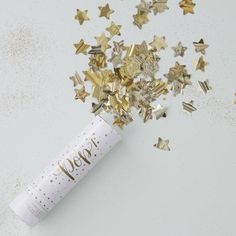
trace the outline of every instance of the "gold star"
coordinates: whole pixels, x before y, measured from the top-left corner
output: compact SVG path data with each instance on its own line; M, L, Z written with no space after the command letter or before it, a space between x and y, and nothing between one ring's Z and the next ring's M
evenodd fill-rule
M199 39L201 40L198 42L193 42L195 49L196 52L198 53L199 52L203 54L204 56L205 54L205 49L209 47L209 45L205 44L203 39Z
M163 13L164 11L169 9L167 5L167 0L153 0L152 10L153 10L154 15L156 15L158 13Z
M143 29L142 28L143 25L148 23L149 21L148 17L148 13L144 12L138 12L137 14L133 15L133 20L134 18L133 24L136 25L139 29Z
M105 29L110 33L111 38L112 37L116 35L120 35L119 36L121 35L120 31L121 27L121 25L117 25L113 22L111 22L111 25Z
M205 65L206 67L209 63L205 61L204 60L203 56L201 56L198 60L196 67L196 70L200 70L204 72L205 72Z
M76 89L74 90L76 94L75 97L76 100L80 99L82 102L85 102L85 98L90 95L90 94L85 91L85 87L83 86L82 88L78 89Z
M165 41L165 37L160 37L154 36L154 38L152 42L150 44L153 50L160 52L161 48L163 51L167 46L166 42Z
M73 84L74 88L75 87L78 85L83 85L84 84L78 72L75 72L75 75L68 78L71 80L72 80Z
M158 140L158 141L155 145L154 143L154 147L155 147L161 150L166 151L170 151L169 142L169 140L165 140L159 137Z
M179 56L183 57L185 52L187 49L187 47L184 47L180 41L176 47L172 47L173 51L174 49L175 55L174 54L175 57Z
M104 17L108 19L110 19L110 15L115 12L113 11L115 10L110 9L109 4L106 4L106 5L102 7L102 6L99 7L100 13L99 17Z
M84 21L86 21L90 20L87 14L88 12L88 10L82 11L81 12L78 8L77 11L77 13L74 18L79 21L80 25L82 25Z
M82 38L79 43L75 44L74 45L75 49L76 47L76 54L80 54L81 53L85 55L87 54L87 49L91 46L87 44L86 44Z
M197 5L191 0L181 0L183 1L179 2L179 7L183 9L183 14L185 15L189 13L194 14L194 10L192 9Z
M108 45L108 43L110 39L111 38L106 37L105 33L102 33L101 36L97 37L95 37L96 40L98 45L101 45L101 49L103 52L107 51L105 50L109 48L112 46Z
M146 2L145 0L141 0L140 4L136 6L138 12L147 13L151 12L152 4L151 2Z

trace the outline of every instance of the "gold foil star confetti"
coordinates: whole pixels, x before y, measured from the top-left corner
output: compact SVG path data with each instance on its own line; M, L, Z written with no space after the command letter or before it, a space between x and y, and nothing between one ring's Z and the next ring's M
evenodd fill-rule
M96 71L102 68L108 67L107 66L106 55L104 54L99 53L97 54L92 54L89 59L89 65L93 71Z
M161 105L159 103L155 109L153 109L152 113L153 111L153 116L155 116L156 120L161 119L159 118L165 117L163 118L167 117L167 107L164 107Z
M117 126L122 129L124 128L125 122L119 117L115 117L113 124L113 125Z
M139 29L143 29L142 28L143 25L148 23L149 21L148 17L148 13L144 12L138 12L134 15L133 16L133 20L134 18L133 24L136 25Z
M159 68L159 52L167 48L166 37L153 36L153 41L149 44L145 41L139 44L135 43L127 46L123 40L118 42L114 41L112 46L109 45L110 39L116 35L120 36L121 25L117 25L112 21L110 26L105 29L110 33L109 37L104 33L95 38L98 44L91 47L85 43L82 38L78 44L75 44L77 54L81 53L88 54L88 69L83 72L85 77L84 82L90 81L92 85L91 93L86 92L84 84L78 73L69 78L73 81L76 94L75 98L84 101L86 97L90 95L93 100L91 111L97 115L103 111L107 112L113 115L114 125L122 128L133 121L133 110L137 111L143 122L147 122L151 119L159 119L167 116L167 107L156 103L160 99L170 91L172 91L174 96L182 93L186 86L191 85L191 76L186 69L186 65L182 65L178 62L171 68L164 78L156 79ZM152 2L141 1L137 8L137 13L134 17L135 23L140 28L148 22L148 15L152 12L157 14L167 10L167 0L152 0ZM179 56L183 57L187 49L180 41L177 46L172 48L175 54L175 57ZM184 110L191 113L196 110L191 100L189 103L185 102L182 103ZM202 40L194 44L198 52L205 53L206 46ZM200 82L199 80L199 85L205 93L210 89L208 81ZM198 61L198 69L203 70L207 64L201 56ZM80 88L76 88L79 84Z
M182 8L184 16L185 15L189 13L194 14L194 7L197 5L191 0L183 0L179 2L179 7Z
M169 140L165 140L159 137L158 140L159 141L155 144L153 146L161 150L166 151L170 151L169 142Z
M182 102L183 109L189 113L191 113L197 110L197 108L193 105L194 103L195 102L191 100L190 102Z
M144 123L146 123L148 120L153 118L153 113L152 115L153 108L154 107L150 106L150 104L142 102L141 101L139 105L140 109L139 113L140 117L142 117Z
M184 88L188 85L191 85L191 76L186 69L186 66L184 65L180 65L179 62L176 62L174 67L172 67L169 69L169 73L164 75L168 80L168 83L171 87L172 92L173 90L173 95L175 96L181 93Z
M77 8L77 13L74 18L76 19L74 20L78 20L81 26L83 24L84 22L85 21L89 21L90 20L87 14L88 12L88 10L82 11L78 9Z
M110 19L110 15L115 12L113 11L115 10L110 9L110 8L109 4L104 5L106 6L102 6L98 7L100 11L100 13L99 17L104 17L108 19Z
M160 51L165 49L165 47L166 49L168 45L166 43L166 39L163 35L163 37L158 37L155 35L152 42L151 41L150 45L152 48L154 50L158 52L160 52Z
M187 47L184 47L180 41L176 47L172 47L172 51L173 50L175 54L173 55L176 57L180 56L183 57L185 53L185 52L187 49Z
M114 54L108 61L112 63L114 68L116 68L120 66L121 65L123 61L121 57L121 54L116 55Z
M91 45L86 44L82 38L79 43L75 44L74 45L75 49L76 47L76 54L82 54L86 55L87 53L87 51L90 46Z
M151 11L152 3L150 2L146 2L145 0L141 0L139 5L136 6L138 12L145 13L143 12L147 13L150 13Z
M117 25L113 22L111 22L111 25L105 29L110 33L110 37L112 37L116 35L120 36L121 35L120 31L121 27L121 25Z
M106 37L105 33L103 33L99 36L95 37L96 40L98 45L102 46L101 47L102 52L104 52L109 48L112 46L108 45L108 43L110 39L111 38Z
M198 42L193 42L195 49L196 52L198 53L199 52L203 54L204 56L206 52L204 51L210 46L206 44L205 44L203 39L199 39L201 40Z
M202 83L202 81L198 81L199 85L204 93L206 94L208 91L212 89L209 84L209 81L207 80L203 81Z
M196 70L200 70L204 72L205 72L205 68L209 63L205 61L204 60L203 56L202 56L198 59L196 67Z
M80 99L82 102L85 102L85 98L90 95L90 94L85 91L85 87L83 86L82 88L78 89L76 89L74 90L76 94L75 97L76 100Z
M136 6L137 10L136 14L134 15L133 16L134 21L132 22L141 30L143 25L148 23L149 22L148 13L149 15L152 11L154 15L157 15L157 13L162 13L167 10L169 9L167 5L167 0L153 0L150 2L143 0L141 0L140 4Z
M152 8L154 15L157 15L157 13L162 13L167 10L169 9L167 5L167 1L169 0L152 0Z
M70 77L69 79L72 80L74 88L75 87L78 85L84 85L84 83L81 78L78 72L75 72L75 75Z

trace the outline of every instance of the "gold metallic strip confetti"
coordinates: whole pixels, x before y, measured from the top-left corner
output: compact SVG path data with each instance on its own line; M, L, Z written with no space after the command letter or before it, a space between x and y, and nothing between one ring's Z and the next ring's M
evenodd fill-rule
M202 81L198 81L199 84L201 88L205 94L210 90L211 90L211 87L209 85L209 81L207 80L203 82Z
M197 110L197 108L193 106L193 101L188 102L190 103L184 102L182 102L183 108L185 110L190 113L191 113Z

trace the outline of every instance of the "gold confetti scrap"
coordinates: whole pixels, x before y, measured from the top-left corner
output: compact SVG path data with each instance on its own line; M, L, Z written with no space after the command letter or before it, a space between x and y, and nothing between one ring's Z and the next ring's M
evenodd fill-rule
M84 22L85 21L89 21L90 20L87 14L88 12L88 10L82 11L78 9L77 8L77 13L74 18L76 19L74 20L78 20L81 26L83 24Z
M90 46L91 45L86 44L82 38L79 43L75 44L74 45L75 49L76 47L76 54L80 54L81 53L85 55L87 54L87 51Z
M90 95L90 94L85 91L85 87L83 86L82 88L78 89L76 89L74 90L76 94L75 97L76 100L80 99L82 102L85 102L85 98Z
M183 109L188 112L191 113L197 110L197 109L194 105L193 107L194 101L191 100L190 102L182 102Z
M205 94L210 90L212 89L209 84L209 81L207 80L203 81L202 83L202 81L198 81L199 84L201 88Z
M155 35L153 40L150 44L153 50L158 51L156 52L160 52L160 50L163 50L168 47L167 46L165 39L166 40L164 36L162 37L158 37Z
M195 49L196 52L198 53L199 52L203 54L204 56L206 52L204 51L210 46L206 44L205 44L203 39L199 39L201 40L198 42L193 42Z
M111 25L105 29L110 33L110 37L112 37L116 35L120 36L121 35L120 31L121 27L121 25L117 25L113 22L111 22Z
M194 14L194 7L197 5L191 0L183 0L179 2L179 7L182 8L184 16L185 15L189 13Z
M234 102L235 106L236 104L236 99ZM236 98L236 93L234 94L235 96Z
M109 4L104 5L106 6L102 6L98 7L100 11L100 13L99 17L104 17L108 19L110 19L110 15L115 12L113 11L115 10L110 9L110 8Z
M200 70L204 72L205 72L205 68L209 63L205 61L204 60L203 56L201 56L198 60L196 67L196 70Z
M167 5L167 1L169 0L153 0L152 3L152 7L151 7L153 11L154 15L157 15L157 13L162 13L167 10L169 9Z
M75 72L75 75L70 77L69 79L72 80L74 88L75 87L78 85L84 85L84 83L81 78L78 72Z
M159 141L155 144L153 146L161 150L166 151L170 151L169 142L169 140L165 140L159 137L158 140Z
M187 49L187 47L184 47L180 41L176 47L172 47L173 50L175 54L173 55L176 57L180 56L183 57L185 53L185 52Z

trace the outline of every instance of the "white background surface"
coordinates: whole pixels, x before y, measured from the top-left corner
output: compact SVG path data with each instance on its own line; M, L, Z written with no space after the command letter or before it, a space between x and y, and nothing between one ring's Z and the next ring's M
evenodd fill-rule
M196 1L195 15L183 16L176 0L169 0L170 11L155 17L150 13L150 23L141 31L132 25L132 16L138 1L108 1L115 12L110 19L122 25L122 36L129 43L139 43L143 40L151 41L154 34L165 35L169 46L174 46L181 40L189 49L185 58L179 61L187 64L189 70L193 75L193 81L209 79L214 90L206 96L198 89L188 88L183 96L168 100L170 107L168 117L159 121L151 121L144 126L139 118L124 131L122 143L110 153L42 223L32 229L23 224L8 208L8 204L43 167L80 131L93 116L88 112L90 103L82 104L73 100L74 94L72 85L68 78L76 70L81 71L86 68L87 58L75 56L72 44L83 38L90 44L95 44L94 37L100 34L110 23L103 18L98 18L98 7L107 1L64 1L1 0L0 17L0 177L0 235L9 236L41 236L68 235L99 236L142 235L155 236L236 236L235 218L236 214L236 192L235 188L236 168L235 142L236 134L236 107L233 103L236 90L235 74L236 50L236 36L234 28L236 1L202 0ZM206 57L210 64L206 73L194 72L193 61L198 57L191 44L202 37L210 44ZM162 55L160 75L167 72L168 68L174 64L173 53L169 47ZM91 20L81 27L73 18L78 7L82 9L88 9ZM190 116L182 111L181 101L194 99L199 111ZM171 152L162 152L152 146L159 136L170 140Z

